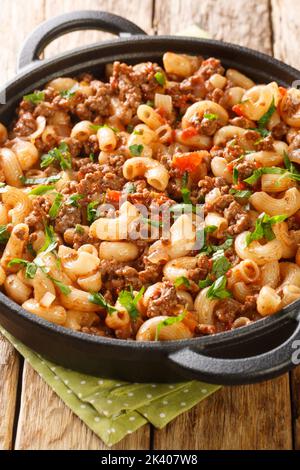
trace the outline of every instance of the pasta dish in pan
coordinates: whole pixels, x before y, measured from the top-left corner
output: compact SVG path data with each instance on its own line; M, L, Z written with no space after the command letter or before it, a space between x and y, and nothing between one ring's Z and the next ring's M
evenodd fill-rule
M140 341L171 340L197 337L242 327L280 310L300 297L300 193L298 187L300 175L300 92L295 88L286 89L275 83L257 84L237 70L223 68L219 60L166 52L163 57L163 66L150 62L131 65L117 62L106 66L106 83L87 73L74 78L56 78L40 89L24 96L11 125L0 124L0 235L1 251L0 284L4 293L28 311L49 321L78 331L106 337Z

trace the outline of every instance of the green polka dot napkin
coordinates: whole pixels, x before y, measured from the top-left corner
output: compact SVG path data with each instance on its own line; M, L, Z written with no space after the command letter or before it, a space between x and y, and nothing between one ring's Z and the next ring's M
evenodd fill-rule
M46 382L75 414L109 446L114 445L127 435L135 431L148 422L160 429L182 412L186 411L217 390L219 386L211 385L196 381L171 384L148 384L130 383L112 380L97 378L66 369L48 361L19 342L0 326L0 331L14 346Z
M198 381L194 381L172 384L148 384L130 383L112 380L97 378L66 369L50 362L28 348L14 338L0 326L0 331L14 346L46 382L75 414L109 446L114 445L127 435L135 431L148 422L160 429L180 414L188 410L220 388L219 386L207 384ZM197 25L193 25L185 30L180 32L179 35L208 38L209 34Z

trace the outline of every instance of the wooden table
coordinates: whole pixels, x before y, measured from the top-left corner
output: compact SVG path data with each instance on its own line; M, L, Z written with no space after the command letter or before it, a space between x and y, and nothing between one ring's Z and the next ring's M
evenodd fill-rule
M57 14L78 9L99 9L119 14L135 22L150 34L160 34L175 33L196 22L213 37L251 47L275 56L300 69L300 58L298 44L300 28L300 2L293 0L208 0L204 1L186 0L95 0L27 0L26 5L20 0L0 0L1 27L0 32L1 81L5 81L14 75L17 54L26 35L40 22ZM300 367L294 371L275 380L252 386L224 388L187 413L183 414L161 431L146 426L121 442L116 448L125 449L300 449ZM0 449L105 449L104 445L62 402L34 371L14 350L6 340L0 337ZM46 56L81 44L93 42L108 36L97 32L70 33L63 40L57 40L46 50Z

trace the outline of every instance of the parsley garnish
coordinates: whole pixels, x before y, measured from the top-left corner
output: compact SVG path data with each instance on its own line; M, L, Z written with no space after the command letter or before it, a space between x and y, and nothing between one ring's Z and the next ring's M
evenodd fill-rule
M184 276L179 276L181 277L177 277L174 282L174 286L177 288L183 285L187 287L190 287L190 281Z
M275 102L273 97L271 104L268 110L258 121L258 125L259 129L264 129L268 123L270 119L276 110Z
M124 192L128 194L132 194L136 192L136 187L134 183L127 183L125 187L124 188Z
M8 240L10 236L9 232L7 230L7 226L5 225L0 225L0 243L6 243Z
M252 128L249 130L252 130L260 134L262 138L264 138L271 134L271 131L268 130L264 128ZM252 151L251 152L252 154Z
M23 96L23 99L28 102L30 102L35 105L36 105L45 100L45 93L42 91L34 91L36 92Z
M50 218L56 218L59 212L62 205L63 197L63 195L59 193L58 192L53 202L49 211L49 214Z
M75 232L81 235L85 233L84 229L80 224L76 224L75 227Z
M90 223L94 222L97 216L97 211L96 207L99 205L99 201L93 201L89 203L87 207L87 219Z
M157 228L161 228L163 224L162 225L162 221L158 221L149 219L144 217L141 217L141 221L146 224L150 225Z
M158 341L159 339L159 335L161 331L162 328L165 327L181 322L184 318L186 314L186 312L184 309L183 313L177 316L171 317L169 317L165 319L158 324L156 328L155 341Z
M288 152L284 152L284 164L288 172L292 173L296 175L300 173L299 172L296 166L291 161L287 153Z
M89 159L93 162L95 162L96 157L94 153L90 153L89 155Z
M33 279L36 273L38 267L34 262L30 262L30 261L18 258L14 258L8 263L8 267L10 267L18 264L23 266L26 267L25 272L25 277L31 279Z
M122 290L119 295L118 298L119 303L126 309L132 319L136 320L139 316L139 312L137 308L137 304L140 299L141 299L143 294L145 290L145 287L142 287L138 293L134 296L133 292L132 291L128 291Z
M47 226L46 224L45 229L45 240L44 244L39 251L39 253L43 252L44 253L48 253L53 251L56 249L58 242L53 226Z
M140 156L142 153L144 146L140 144L136 144L129 146L129 149L132 156Z
M213 121L218 119L218 115L213 113L204 113L203 118Z
M69 89L61 91L60 93L61 97L62 97L68 100L74 97L79 87L78 84L75 84L74 86Z
M166 82L166 80L165 75L161 72L156 72L154 76L157 82L162 86L164 86Z
M59 175L53 175L53 176L42 178L29 178L21 177L20 180L24 185L37 185L42 184L40 185L54 183L61 179L61 176Z
M212 258L213 262L212 271L212 273L216 275L217 278L224 275L231 268L231 264L228 260L224 254L224 249L223 251L222 249L215 252Z
M47 273L48 278L57 286L62 294L67 295L71 293L71 288L68 286L64 284L60 281L54 278L48 274Z
M55 189L55 186L44 185L40 185L30 191L28 194L31 195L36 195L34 196L42 195L46 194L46 193L51 191Z
M211 285L212 285L213 281L211 279L207 278L203 280L200 280L198 283L199 288L202 289L207 287Z
M108 314L111 314L117 311L117 309L111 305L105 300L104 296L100 293L90 293L89 297L88 298L89 302L99 305L105 309L107 310Z
M46 168L56 162L58 162L62 170L66 170L72 168L71 156L68 145L64 142L61 142L61 143L57 149L57 147L51 150L46 154L44 154L41 158L41 165L40 163L41 168Z
M274 239L275 235L272 229L272 225L283 221L289 216L285 215L278 215L271 217L264 213L259 215L256 221L255 228L253 232L247 234L246 241L247 247L253 240L258 240L264 238L270 241Z
M102 128L108 128L112 130L113 130L114 133L118 133L119 131L120 130L107 124L101 125L91 124L90 127L91 130L97 131Z
M238 190L231 188L233 189L230 189L229 193L234 195L234 197L241 199L250 199L248 198L252 195L252 191L250 190Z
M284 169L277 167L263 167L256 169L251 176L244 180L245 182L249 184L254 185L263 174L281 174L288 173ZM299 178L300 180L300 175Z
M207 298L214 299L224 299L230 297L231 297L231 292L229 292L226 288L227 283L227 279L225 275L223 275L217 279L209 288L206 294Z
M233 182L234 184L238 184L239 172L237 168L238 167L234 167L233 172Z
M73 195L69 196L65 203L67 205L75 207L79 207L78 201L84 198L84 195L82 194L71 194Z

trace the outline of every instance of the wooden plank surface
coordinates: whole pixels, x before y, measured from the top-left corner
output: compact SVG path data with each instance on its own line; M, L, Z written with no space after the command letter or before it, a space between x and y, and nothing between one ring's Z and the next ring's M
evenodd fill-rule
M120 14L135 22L149 33L154 30L160 33L176 33L195 21L213 37L248 46L272 54L272 38L274 34L274 50L276 55L297 67L300 60L297 54L297 32L300 24L299 3L289 0L207 0L201 3L190 0L166 0L162 1L136 0L125 2L118 0L27 0L25 9L19 2L1 0L0 18L3 19L0 32L0 44L6 44L9 35L10 47L0 47L4 74L1 79L5 80L13 75L15 61L20 44L33 27L44 19L66 11L82 9L100 9ZM243 387L225 388L196 407L178 418L162 431L154 431L153 444L155 449L276 449L290 449L292 445L291 411L289 377L287 373L281 378L258 385ZM62 402L26 363L23 373L22 398L15 448L22 449L104 449L104 445ZM18 371L18 357L7 343L0 339L0 449L12 447L12 428ZM67 35L47 48L46 55L52 55L56 52L101 39L107 36L97 32L80 32ZM294 402L293 407L295 445L300 449L300 403L299 398L300 374L299 369L292 376ZM117 449L147 449L150 445L150 427L145 427L120 443ZM268 9L272 2L272 12ZM296 39L292 45L291 37ZM14 35L9 34L14 29Z

